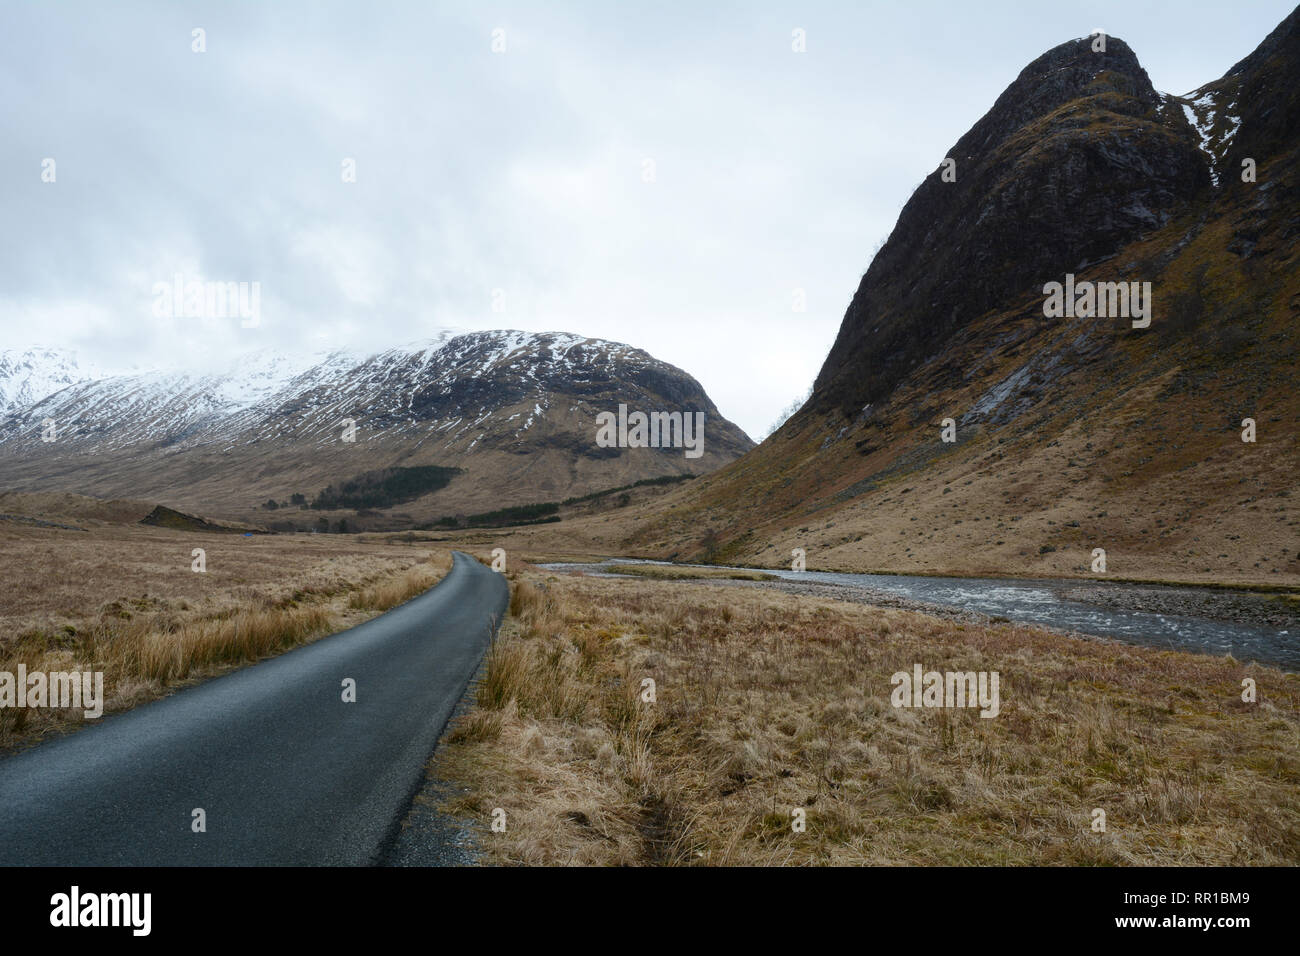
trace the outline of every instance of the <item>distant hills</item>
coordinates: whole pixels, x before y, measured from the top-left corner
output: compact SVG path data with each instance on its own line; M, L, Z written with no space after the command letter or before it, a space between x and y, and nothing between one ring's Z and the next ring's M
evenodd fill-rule
M0 423L0 487L27 492L72 492L106 498L149 499L208 515L314 530L347 514L348 529L412 527L447 517L564 499L663 476L704 473L732 460L754 445L747 435L720 415L700 385L687 373L629 345L561 333L490 332L471 333L369 355L342 352L309 357L260 352L222 373L160 372L102 377L83 374L73 359L53 349L4 356L0 368L18 369L9 386L0 378L0 394L13 396ZM704 412L707 421L702 457L688 459L681 448L600 447L597 443L597 416L622 405L647 412Z

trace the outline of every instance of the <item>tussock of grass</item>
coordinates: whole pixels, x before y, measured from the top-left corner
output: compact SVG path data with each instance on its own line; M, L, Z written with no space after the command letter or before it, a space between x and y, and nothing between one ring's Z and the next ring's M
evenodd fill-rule
M393 579L387 580L368 587L352 595L347 606L354 609L382 612L403 603L428 589L437 581L438 575L433 568L426 565L416 567Z
M506 833L484 832L480 843L491 862L525 864L1203 864L1274 865L1300 862L1300 678L1233 660L1073 639L1014 625L977 627L915 614L770 592L587 577L542 578L528 571L516 579L511 614L490 654L477 705L450 730L433 772L468 791L445 808L486 822L495 807L507 811ZM997 670L1001 677L1001 715L984 720L973 710L893 709L889 676L916 663L938 670ZM1241 679L1250 676L1259 683L1259 704L1241 702ZM1093 808L1106 810L1107 833L1091 831ZM791 810L805 809L808 830L793 833ZM655 682L655 703L641 699L647 677Z
M225 665L249 663L287 649L328 631L333 619L327 609L320 607L279 609L245 609L223 619L197 622L173 632L155 631L147 621L127 629L126 633L114 635L104 643L105 651L96 669L166 684Z

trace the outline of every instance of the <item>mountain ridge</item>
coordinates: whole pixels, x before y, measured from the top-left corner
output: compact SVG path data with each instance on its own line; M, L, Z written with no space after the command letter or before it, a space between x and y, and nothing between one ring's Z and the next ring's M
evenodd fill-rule
M317 493L330 484L389 467L462 466L467 456L482 461L414 513L417 518L563 498L656 476L703 472L753 447L748 435L722 417L695 378L633 346L570 334L496 330L467 333L358 356L345 352L278 363L270 355L246 374L173 372L124 375L73 384L0 419L0 482L15 490L70 491L107 497L153 497L209 513L246 519L261 502ZM703 457L689 460L678 449L602 448L596 444L596 413L615 410L620 402L650 410L704 412L709 426ZM48 422L54 425L54 441L41 441Z

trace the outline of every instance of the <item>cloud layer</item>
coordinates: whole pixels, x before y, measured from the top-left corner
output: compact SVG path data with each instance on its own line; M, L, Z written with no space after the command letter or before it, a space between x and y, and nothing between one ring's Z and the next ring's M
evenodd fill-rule
M380 348L433 335L438 328L559 330L629 342L694 374L726 415L756 436L815 377L860 275L912 189L1023 67L1044 49L1100 26L1131 43L1158 88L1181 93L1223 73L1288 13L1289 4L1261 2L1226 16L1209 4L1060 4L1045 12L1025 5L708 4L620 4L90 3L6 5L0 15L0 75L9 98L0 121L0 324L5 346L65 345L106 366L197 364L256 349ZM261 323L155 316L151 289L177 274L210 280L261 283ZM41 182L44 159L55 160L55 182ZM794 30L805 30L806 53L791 49ZM194 29L202 29L207 51L194 53ZM343 181L347 160L355 161L356 182Z

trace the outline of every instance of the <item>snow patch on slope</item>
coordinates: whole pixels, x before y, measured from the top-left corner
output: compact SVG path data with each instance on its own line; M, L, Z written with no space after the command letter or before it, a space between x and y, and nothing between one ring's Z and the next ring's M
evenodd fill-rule
M1189 124L1197 134L1199 139L1198 146L1208 158L1212 182L1217 187L1220 183L1224 157L1241 124L1235 94L1229 90L1203 88L1185 96L1168 98L1178 101Z

